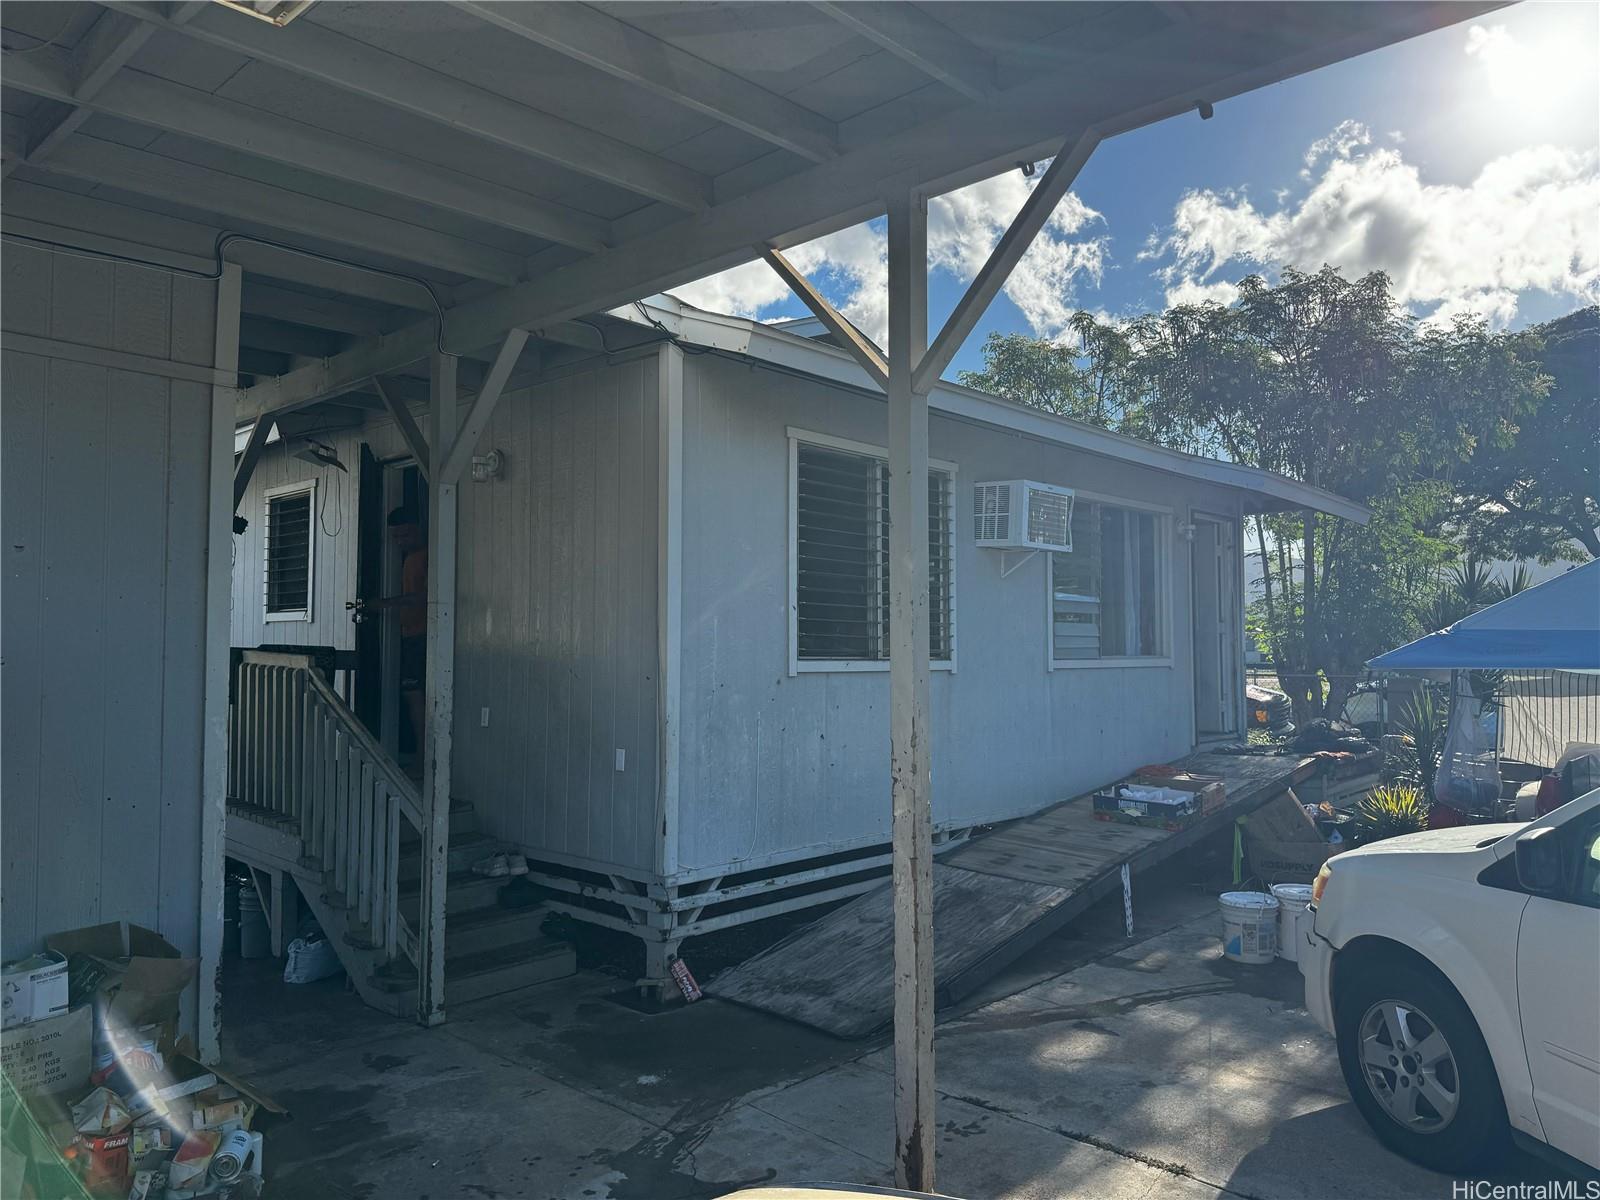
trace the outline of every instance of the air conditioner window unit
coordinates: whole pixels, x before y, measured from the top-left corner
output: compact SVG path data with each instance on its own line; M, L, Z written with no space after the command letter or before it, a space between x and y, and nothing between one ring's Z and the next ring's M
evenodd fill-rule
M975 485L974 530L976 544L981 547L1068 552L1072 549L1071 520L1074 498L1074 489L1025 480L980 482Z

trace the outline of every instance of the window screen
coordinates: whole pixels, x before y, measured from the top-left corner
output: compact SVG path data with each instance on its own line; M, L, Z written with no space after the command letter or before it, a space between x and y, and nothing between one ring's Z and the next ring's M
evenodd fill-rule
M303 617L309 613L311 562L312 493L308 490L271 496L267 501L265 575L265 606L267 615Z
M1058 661L1123 657L1158 657L1167 653L1161 616L1160 582L1164 551L1159 537L1165 521L1155 514L1098 503L1079 502L1072 515L1073 552L1051 555L1052 657Z
M888 474L883 458L800 443L796 455L796 566L795 593L797 656L801 661L884 661L889 657ZM950 473L931 469L929 476L929 617L931 658L942 661L951 658L952 636Z

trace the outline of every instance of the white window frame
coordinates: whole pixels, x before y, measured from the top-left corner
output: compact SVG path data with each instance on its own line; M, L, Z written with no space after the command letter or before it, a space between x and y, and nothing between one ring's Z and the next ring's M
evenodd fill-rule
M788 487L787 530L788 579L787 590L789 675L821 673L863 673L886 672L891 668L888 660L847 660L801 659L798 653L798 620L797 599L798 563L798 448L803 444L868 456L888 462L888 450L882 446L790 426L785 430L788 441ZM929 660L930 670L955 672L957 668L957 584L955 504L958 468L956 463L930 457L929 468L945 472L950 478L947 500L948 511L949 611L949 658Z
M270 623L289 622L310 623L313 619L317 530L317 480L311 479L266 489L263 493L262 551L263 605L263 620ZM273 499L296 494L309 495L310 517L307 544L307 601L304 610L273 612L267 608L266 580L270 562L270 546L271 534L270 511Z
M1152 514L1156 517L1156 582L1157 624L1166 653L1155 656L1131 656L1088 659L1059 659L1055 658L1053 559L1047 550L1044 575L1045 659L1047 670L1154 668L1172 668L1175 664L1173 641L1173 599L1172 590L1174 546L1174 508L1168 506L1078 489L1074 504L1099 504Z

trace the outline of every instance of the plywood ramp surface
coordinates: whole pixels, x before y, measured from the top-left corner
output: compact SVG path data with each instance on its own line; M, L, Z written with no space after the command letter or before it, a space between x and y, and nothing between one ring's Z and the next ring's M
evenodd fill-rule
M860 897L719 977L708 993L765 1010L845 1038L865 1037L884 1024L893 1008L892 962L893 914L891 889L886 885ZM1066 889L1037 883L999 878L940 863L933 868L935 978L960 971L992 945L1015 935L1071 894Z
M1088 797L1075 798L1006 825L951 851L933 867L935 974L940 1004L961 998L1119 885L1122 864L1138 871L1182 851L1306 777L1313 764L1292 758L1196 754L1179 764L1189 771L1225 777L1229 796L1223 809L1178 833L1095 820ZM862 1038L885 1026L892 1017L893 907L888 883L835 910L710 982L708 994L767 1011L844 1038Z

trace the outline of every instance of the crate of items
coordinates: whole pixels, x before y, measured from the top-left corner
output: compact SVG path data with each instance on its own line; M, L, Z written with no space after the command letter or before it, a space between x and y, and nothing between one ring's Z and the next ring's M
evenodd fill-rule
M1177 831L1221 808L1226 798L1225 785L1220 778L1182 773L1160 776L1141 774L1122 781L1092 797L1093 815L1098 819Z

